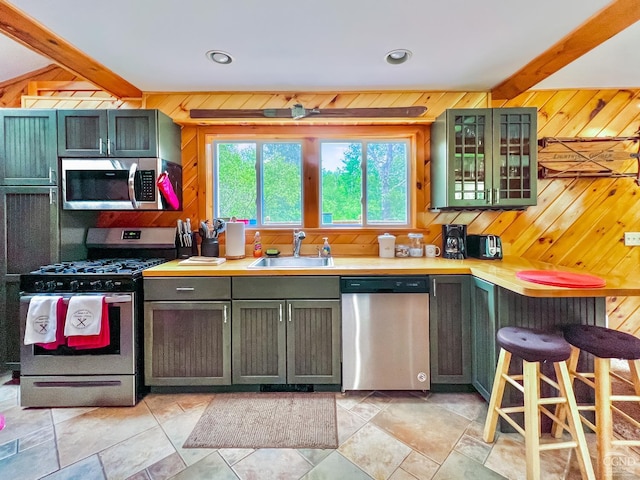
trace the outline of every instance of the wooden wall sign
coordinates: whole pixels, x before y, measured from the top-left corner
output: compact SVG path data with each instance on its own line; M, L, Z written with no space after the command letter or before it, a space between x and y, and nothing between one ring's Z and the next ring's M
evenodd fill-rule
M640 184L640 131L636 135L629 137L579 137L571 138L545 137L538 140L538 162L540 178L591 176L636 177L636 183Z

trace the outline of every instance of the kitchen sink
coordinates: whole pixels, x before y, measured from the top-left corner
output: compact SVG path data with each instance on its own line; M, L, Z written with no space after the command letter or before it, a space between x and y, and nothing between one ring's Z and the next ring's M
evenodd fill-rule
M328 268L334 266L333 259L332 257L298 257L288 256L286 257L263 257L256 260L250 264L247 268L253 268L257 269L264 268Z

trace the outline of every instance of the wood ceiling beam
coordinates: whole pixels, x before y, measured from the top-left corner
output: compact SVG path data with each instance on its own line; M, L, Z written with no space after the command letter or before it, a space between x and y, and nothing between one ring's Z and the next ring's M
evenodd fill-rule
M37 53L51 60L72 73L85 79L102 89L119 98L133 97L138 98L142 96L142 91L91 58L60 37L50 31L23 12L2 0L0 0L0 32Z
M511 99L522 93L620 32L640 20L640 0L615 0L576 29L529 63L513 75L492 89L491 94L493 99Z

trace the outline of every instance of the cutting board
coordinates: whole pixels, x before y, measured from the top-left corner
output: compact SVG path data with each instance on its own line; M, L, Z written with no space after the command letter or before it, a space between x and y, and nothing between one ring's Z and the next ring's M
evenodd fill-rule
M548 285L572 288L593 288L604 287L606 283L604 279L593 275L578 273L558 271L548 270L524 270L516 273L516 277L526 281Z
M216 266L220 265L225 262L226 262L226 258L215 257L197 256L193 256L179 262L179 265L184 266Z

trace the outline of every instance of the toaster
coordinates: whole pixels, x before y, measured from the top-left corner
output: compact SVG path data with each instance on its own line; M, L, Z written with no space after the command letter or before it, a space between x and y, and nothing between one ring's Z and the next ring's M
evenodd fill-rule
M482 259L502 259L502 245L500 237L495 235L477 235L467 234L467 253L468 257Z

